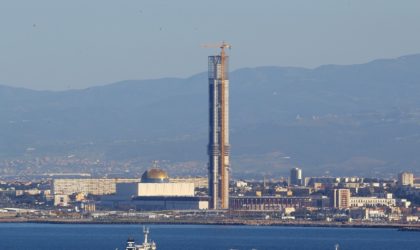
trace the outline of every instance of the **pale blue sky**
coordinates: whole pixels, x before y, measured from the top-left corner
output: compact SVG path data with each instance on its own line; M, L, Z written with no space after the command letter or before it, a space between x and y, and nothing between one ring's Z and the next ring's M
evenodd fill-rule
M200 48L200 44L228 40L233 46L231 53L231 69L269 65L315 67L325 64L348 64L361 63L380 58L390 58L408 54L420 53L420 1L414 0L390 1L382 0L292 0L288 1L276 0L215 0L211 1L189 0L74 0L70 1L48 0L7 1L0 0L0 84L37 89L73 89L105 84L127 79L142 79L166 77L186 77L207 70L207 54L213 54L214 50Z

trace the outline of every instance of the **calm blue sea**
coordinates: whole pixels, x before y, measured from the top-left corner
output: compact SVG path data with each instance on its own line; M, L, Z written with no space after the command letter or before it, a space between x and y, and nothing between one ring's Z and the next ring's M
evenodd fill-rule
M367 229L345 228L316 228L282 227L227 226L174 225L151 225L151 238L158 244L158 250L180 250L215 249L220 250L239 249L253 249L264 250L268 249L295 250L325 250L334 249L334 245L338 243L341 250L420 250L420 232L401 232L394 229ZM126 239L132 235L137 240L142 240L141 226L137 225L65 225L43 224L0 224L0 250L32 250L36 249L47 250L107 250L124 249Z

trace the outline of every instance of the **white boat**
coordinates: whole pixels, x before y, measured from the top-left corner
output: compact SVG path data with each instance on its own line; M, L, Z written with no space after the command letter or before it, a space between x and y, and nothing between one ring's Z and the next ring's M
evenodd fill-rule
M143 243L139 245L135 243L135 240L131 238L130 237L127 241L127 244L125 250L156 250L156 243L152 241L149 242L149 237L148 239L149 232L149 228L143 227L144 241Z

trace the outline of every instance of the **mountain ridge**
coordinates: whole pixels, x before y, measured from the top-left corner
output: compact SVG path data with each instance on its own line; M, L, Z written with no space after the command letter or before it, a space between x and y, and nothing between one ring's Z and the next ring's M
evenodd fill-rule
M280 164L284 173L288 167L299 165L311 171L330 171L356 173L373 166L389 171L395 171L405 166L420 167L420 157L412 151L420 146L416 136L420 130L420 54L402 56L394 59L379 59L364 64L350 65L326 65L311 69L306 68L269 66L239 69L230 73L232 154L234 164L242 171L251 171L253 164L259 164L269 170ZM147 80L128 80L82 89L59 91L41 91L0 85L0 158L19 158L27 155L27 147L35 148L33 155L80 153L100 154L106 159L127 159L139 157L149 160L158 158L179 162L194 160L206 163L207 125L207 74L203 72L184 78L167 78ZM347 166L352 162L360 166L355 170ZM91 141L94 145L88 149L83 145ZM137 141L134 143L118 143L114 141Z
M231 72L230 74L245 70L271 69L283 69L312 71L327 67L343 67L365 65L381 62L399 61L402 60L411 59L420 57L420 53L416 53L414 54L408 54L404 55L394 58L385 58L375 59L367 62L354 64L325 64L317 66L312 68L295 66L266 66L246 67L237 69ZM52 92L56 93L59 92L76 91L108 86L111 85L116 85L120 83L133 81L138 82L145 82L159 80L169 80L173 79L180 80L186 80L197 77L195 76L207 75L207 72L203 71L204 72L197 73L187 77L166 77L158 78L136 79L130 79L120 80L116 82L108 83L83 88L60 90L51 90L45 89L39 90L23 87L17 87L9 85L4 83L0 83L0 88L4 87L9 88L20 90L27 90L39 92Z

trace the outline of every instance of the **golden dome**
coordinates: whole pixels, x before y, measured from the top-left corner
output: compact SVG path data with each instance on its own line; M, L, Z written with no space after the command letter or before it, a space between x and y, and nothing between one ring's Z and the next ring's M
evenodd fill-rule
M154 168L149 170L148 169L147 174L148 178L159 179L163 179L168 178L168 177L167 173L163 170L156 168Z
M167 173L163 170L157 168L153 168L144 172L141 179L141 182L156 183L168 182L169 181L169 177Z

